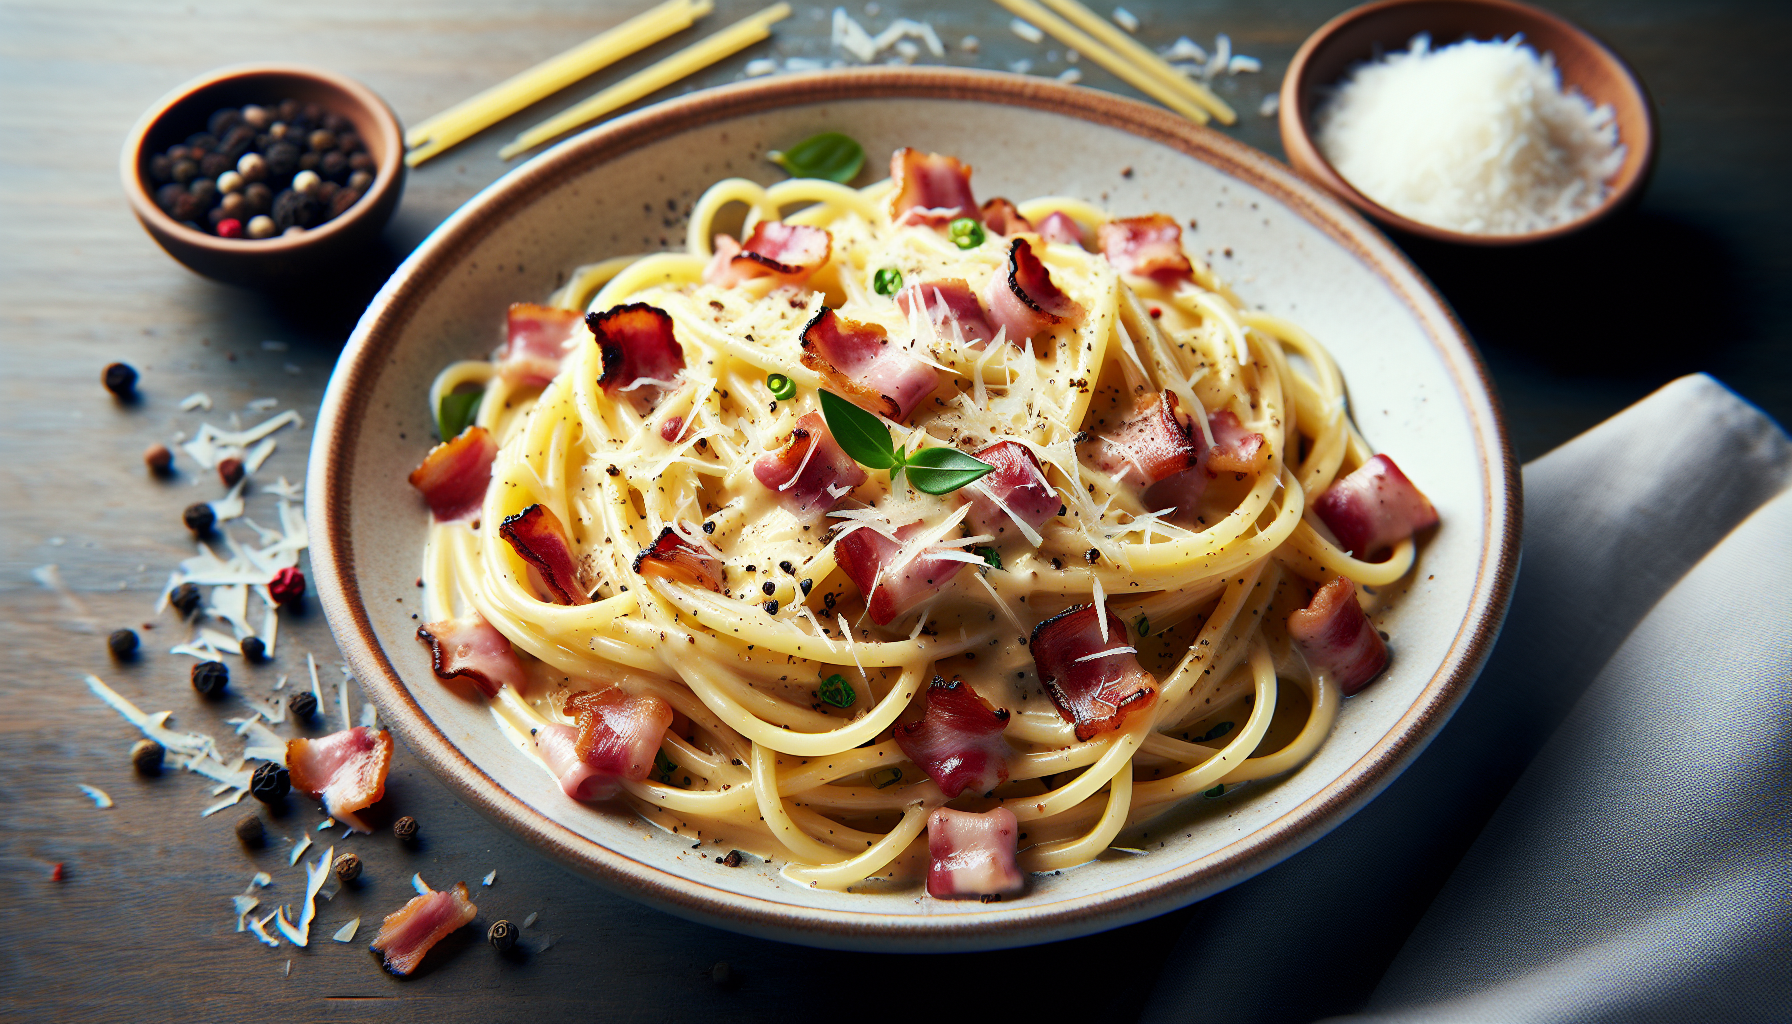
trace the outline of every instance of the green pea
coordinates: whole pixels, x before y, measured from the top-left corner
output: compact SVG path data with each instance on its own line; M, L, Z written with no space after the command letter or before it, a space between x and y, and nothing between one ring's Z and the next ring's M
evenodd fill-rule
M903 283L903 276L900 271L894 268L883 268L876 272L873 279L873 285L877 295L892 296L901 290Z
M779 373L772 373L767 376L766 383L773 396L780 400L787 400L794 397L797 389L795 383L786 375Z
M985 240L984 228L975 218L962 217L952 221L948 226L948 237L961 249L967 250L980 246Z

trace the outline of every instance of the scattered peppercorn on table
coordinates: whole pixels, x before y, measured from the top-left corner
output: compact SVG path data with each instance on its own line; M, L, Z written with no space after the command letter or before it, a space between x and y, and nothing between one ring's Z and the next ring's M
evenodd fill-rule
M1195 968L1161 961L1178 936L1269 928L1254 882L1153 922L1041 949L899 958L803 949L716 931L631 902L561 870L457 800L400 745L366 835L347 836L284 771L259 773L239 799L201 817L234 791L176 766L180 729L254 744L241 696L265 708L277 736L320 736L359 721L363 702L298 571L269 587L279 628L269 637L253 599L254 640L216 660L168 653L189 638L182 618L216 598L188 583L162 596L171 571L219 528L217 509L240 484L245 516L276 535L281 500L299 506L313 418L339 347L386 272L438 222L509 167L496 152L519 131L764 5L760 0L718 0L707 20L486 131L412 172L385 251L333 281L297 282L284 298L264 298L198 278L165 256L133 221L115 180L116 148L137 115L169 87L223 62L279 59L317 64L359 78L412 125L647 8L648 0L547 0L525 8L393 0L369 18L362 7L245 2L226 11L22 0L8 6L0 124L0 281L5 549L0 617L15 663L0 679L6 709L0 787L8 798L0 904L17 924L0 943L7 1019L386 1020L809 1019L849 1006L866 1018L913 1015L916 982L966 1014L1137 1017L1157 972ZM1767 168L1787 166L1792 142L1773 126L1791 97L1773 47L1792 27L1787 10L1582 0L1562 9L1632 57L1660 103L1665 150L1640 214L1556 249L1466 252L1406 242L1484 346L1522 458L1533 458L1683 371L1710 369L1786 423L1792 415L1792 301L1784 291L1792 201ZM1262 64L1209 82L1240 115L1227 134L1280 155L1275 120L1261 112L1299 42L1346 3L1299 0L1269 8L1237 0L1200 5L1127 1L1137 39L1161 53L1183 36L1210 49L1218 33ZM1379 923L1314 921L1297 937L1277 932L1279 956L1334 965L1325 985L1222 991L1191 1017L1310 1019L1360 1007L1430 889L1419 879ZM1132 88L1051 40L1028 40L998 4L881 2L846 9L874 35L898 17L929 21L944 44L943 59L914 44L878 55L1058 76L1133 96ZM418 895L464 883L479 913L399 980L368 949L384 918ZM854 56L833 46L832 6L797 5L773 37L695 76L692 88ZM249 429L292 409L263 459L198 467L184 448L207 422L222 432ZM1140 951L1132 986L1058 984L1067 962L1109 962L1118 947ZM1645 306L1634 288L1671 262L1691 276L1678 289L1717 301ZM89 673L147 714L174 713L160 741L148 740L82 681ZM248 189L268 172L240 154L223 191L259 211ZM1522 276L1544 315L1512 319L1502 288ZM350 189L352 149L319 137L318 158ZM285 907L294 926L307 902L316 908L304 948L267 916ZM1618 371L1608 337L1644 354ZM866 1003L871 986L899 994Z

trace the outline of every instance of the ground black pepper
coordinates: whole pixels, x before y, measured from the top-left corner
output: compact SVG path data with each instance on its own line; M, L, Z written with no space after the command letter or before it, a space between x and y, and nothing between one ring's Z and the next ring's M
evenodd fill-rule
M216 519L214 510L206 503L196 503L187 507L183 512L183 521L188 529L198 537L206 537L212 532Z
M138 741L131 749L130 758L133 766L137 773L144 776L155 776L160 774L166 750L156 741L146 738Z
M290 775L288 769L281 765L271 762L266 762L259 766L253 774L251 784L251 795L265 804L272 806L282 802L290 790Z
M204 661L193 666L190 676L193 687L202 695L208 698L214 698L222 694L229 681L228 667L217 661Z
M114 362L105 367L102 378L105 388L114 395L120 398L130 398L134 393L139 374L134 368L122 362Z
M518 930L508 919L500 919L492 924L488 930L487 938L491 945L500 952L508 952L517 944Z
M418 824L415 818L407 815L399 818L394 822L393 829L394 835L401 841L412 841L418 833Z
M139 639L137 634L129 628L123 628L113 631L109 636L107 642L108 650L113 658L122 661L133 659L139 648Z

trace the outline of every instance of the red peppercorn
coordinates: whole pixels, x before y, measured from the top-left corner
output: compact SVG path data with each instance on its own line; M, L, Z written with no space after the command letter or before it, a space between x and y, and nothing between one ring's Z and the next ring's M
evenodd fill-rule
M306 588L306 581L303 573L297 567L288 567L279 571L269 585L270 592L277 605L285 605L292 601L302 598Z
M63 862L57 862L53 868L50 877L52 881L60 882L65 880L66 876L65 866Z
M221 460L218 464L217 469L221 480L225 486L233 486L243 478L245 468L241 459L232 457Z
M219 237L228 238L239 238L243 236L244 230L243 223L240 219L227 217L219 221L215 228Z

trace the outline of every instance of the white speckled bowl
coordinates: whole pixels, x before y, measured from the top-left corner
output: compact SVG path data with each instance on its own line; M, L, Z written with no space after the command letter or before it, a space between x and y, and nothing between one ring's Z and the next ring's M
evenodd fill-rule
M950 950L1022 945L1094 932L1180 907L1256 874L1313 842L1378 793L1421 751L1466 693L1496 636L1515 573L1520 515L1516 466L1484 370L1453 316L1414 269L1358 216L1261 153L1150 106L1036 78L957 70L880 68L759 80L674 100L575 137L502 178L450 218L406 261L371 304L343 354L322 407L309 472L308 513L317 590L338 642L391 728L467 802L548 854L620 892L681 915L738 931L816 945L883 950ZM675 214L719 177L781 178L761 154L831 128L861 140L875 163L901 144L959 155L975 166L979 195L1080 195L1126 215L1162 211L1200 224L1190 237L1249 302L1296 319L1331 348L1348 376L1356 419L1373 445L1391 453L1436 502L1444 522L1423 550L1414 589L1385 622L1398 648L1390 673L1344 706L1332 737L1302 769L1224 800L1195 801L1152 825L1149 854L1117 855L1033 882L1026 896L993 905L810 890L785 882L771 865L724 869L631 814L575 804L501 736L485 708L435 681L413 622L426 510L404 479L431 444L427 386L442 364L491 350L510 301L543 299L573 266L612 255L673 247L684 234Z

